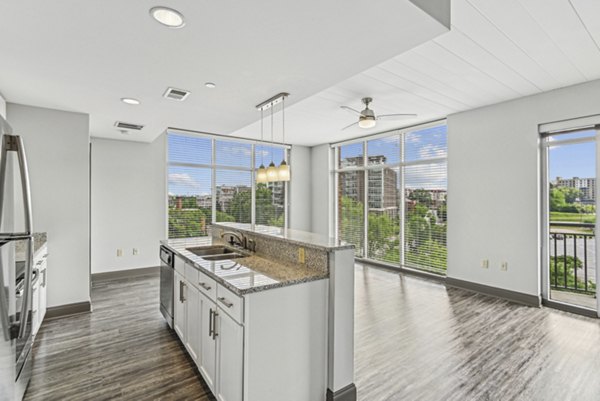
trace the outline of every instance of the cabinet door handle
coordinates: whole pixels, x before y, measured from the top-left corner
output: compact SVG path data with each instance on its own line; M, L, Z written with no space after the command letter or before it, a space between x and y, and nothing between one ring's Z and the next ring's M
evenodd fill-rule
M212 337L213 333L213 310L214 309L210 308L209 319L209 336Z
M207 284L204 282L199 282L199 285L206 290L209 291L212 287Z
M233 307L234 304L226 299L225 297L218 297L217 299L227 307L229 308Z
M47 269L43 270L43 281L42 285L45 289L46 285L47 275L47 270L45 270Z
M180 280L179 283L179 299L182 304L185 300L183 293L184 291L184 285L183 281Z
M217 329L217 318L219 315L217 310L216 309L213 313L213 340L218 336Z

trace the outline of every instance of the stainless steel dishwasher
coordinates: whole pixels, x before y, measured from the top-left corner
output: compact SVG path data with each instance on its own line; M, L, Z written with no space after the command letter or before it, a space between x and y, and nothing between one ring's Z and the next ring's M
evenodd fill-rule
M173 298L174 294L174 253L165 246L160 246L160 253L161 264L160 271L160 310L167 322L170 328L173 328L173 312L174 302Z

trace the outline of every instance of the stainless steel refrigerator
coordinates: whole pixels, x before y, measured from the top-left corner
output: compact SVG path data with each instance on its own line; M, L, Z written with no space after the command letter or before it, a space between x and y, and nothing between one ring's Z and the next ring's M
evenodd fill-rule
M0 165L0 323L1 327L0 340L0 400L21 400L31 377L32 360L31 356L32 342L32 334L31 317L33 245L31 198L26 158L22 138L13 134L11 128L0 115L0 134L1 142ZM15 249L18 241L23 241L25 252L24 260L17 260Z

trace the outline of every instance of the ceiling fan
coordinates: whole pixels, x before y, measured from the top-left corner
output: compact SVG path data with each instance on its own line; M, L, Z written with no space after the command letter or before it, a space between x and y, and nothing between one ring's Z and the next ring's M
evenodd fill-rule
M372 128L377 124L377 120L395 120L413 117L418 116L415 114L395 114L375 115L374 111L369 108L369 104L374 100L370 97L364 97L361 102L365 104L365 110L359 111L348 106L339 106L343 109L351 112L357 114L359 118L357 122L351 124L341 129L344 130L355 125L365 129Z

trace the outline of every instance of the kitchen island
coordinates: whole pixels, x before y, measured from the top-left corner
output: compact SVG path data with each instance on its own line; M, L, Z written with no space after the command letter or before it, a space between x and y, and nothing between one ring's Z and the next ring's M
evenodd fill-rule
M300 401L355 400L353 376L353 247L311 233L230 223L213 224L211 236L163 241L163 245L175 252L174 309L174 329L219 401L245 401L296 400Z

